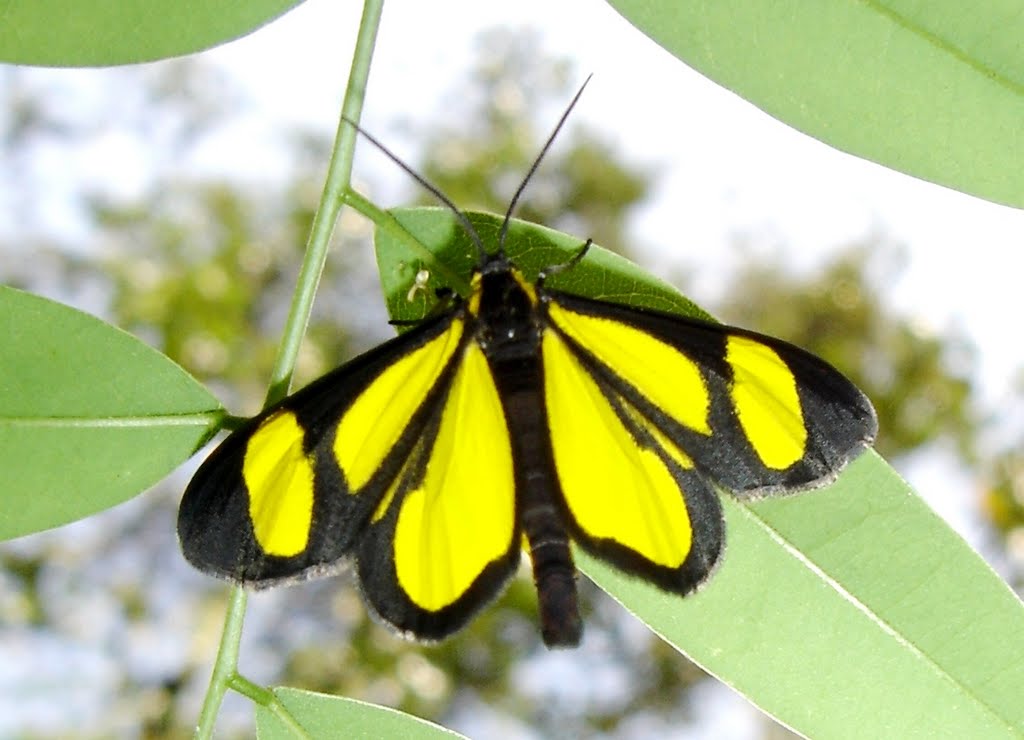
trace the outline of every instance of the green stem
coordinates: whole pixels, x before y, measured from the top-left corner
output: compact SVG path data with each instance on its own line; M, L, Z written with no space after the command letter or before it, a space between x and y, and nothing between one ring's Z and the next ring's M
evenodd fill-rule
M197 725L195 736L198 740L207 740L212 737L214 726L220 706L229 683L236 670L247 597L246 591L240 586L235 586L232 590L219 648L211 679Z
M383 0L365 0L333 149L325 184L312 227L267 393L265 405L271 405L286 395L296 361L300 344L308 322L316 289L326 260L330 238L342 207L344 194L350 187L356 132L345 120L359 121L363 104L372 57L383 8ZM237 672L239 647L246 605L246 593L241 586L235 586L232 591L217 657L195 734L196 740L210 740L224 694L233 686L242 686L244 681ZM287 713L275 696L270 708L287 721Z
M344 202L372 221L376 227L386 232L389 236L406 244L409 249L420 256L421 260L441 279L443 283L460 295L468 297L470 293L470 285L465 277L453 271L438 259L436 254L425 246L392 214L380 208L357 191L350 188L343 194Z
M272 373L266 400L268 406L286 396L300 346L309 318L315 293L326 260L330 239L343 203L345 193L349 189L357 132L345 119L359 123L374 46L382 12L383 0L365 0L357 39L326 181L314 219L280 347Z
M231 677L229 681L229 688L246 697L255 703L269 708L274 702L278 701L276 696L273 691L246 678L236 671Z
M230 688L269 710L276 717L289 729L292 735L303 740L311 740L307 731L289 711L273 691L253 682L236 672L230 682Z

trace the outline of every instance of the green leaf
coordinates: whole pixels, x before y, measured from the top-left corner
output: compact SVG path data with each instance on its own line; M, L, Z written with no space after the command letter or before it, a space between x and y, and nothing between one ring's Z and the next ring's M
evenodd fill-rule
M446 208L421 207L396 209L389 212L426 247L421 251L407 241L395 238L389 231L378 228L374 240L383 291L391 319L412 320L423 318L437 303L435 289L449 287L439 271L449 271L466 278L479 261L476 247ZM678 312L707 319L707 314L669 285L654 278L629 261L595 245L579 265L564 273L552 275L545 284L553 288L625 304ZM569 261L583 246L583 240L528 222L512 220L507 250L531 281L540 271ZM467 215L488 249L494 252L502 219L492 214L471 212ZM410 295L417 273L422 270L430 272L429 281Z
M142 62L193 53L246 35L297 5L300 0L247 0L243 2L212 2L202 0L5 0L0 17L0 61L20 64L54 66L103 66Z
M788 124L835 147L910 174L998 202L1024 206L1024 141L1019 132L1024 118L1024 17L1018 3L994 0L965 3L958 0L909 1L775 0L771 3L725 0L710 3L674 0L608 0L625 18L679 59Z
M340 737L350 740L376 740L380 738L401 738L409 740L450 740L464 736L419 718L388 708L345 698L282 687L273 689L274 694L298 723L305 735L291 726L269 707L257 706L256 713L257 734L260 740L293 740L300 738L331 740Z
M0 521L0 540L57 526L118 504L150 487L194 453L218 428L223 411L215 398L171 360L130 335L87 314L37 296L0 285L0 470L2 474Z
M830 487L746 506L724 494L728 544L722 566L700 594L681 600L626 577L580 553L580 566L587 574L675 647L785 724L807 737L1019 737L1024 730L1024 607L1008 587L873 451L858 460Z
M832 486L787 497L744 504L724 493L728 544L720 569L700 593L684 599L667 594L578 553L581 569L673 645L789 727L812 737L1012 737L1024 731L1024 606L999 577L872 451L854 462ZM692 304L627 262L595 251L577 267L556 278L566 290L594 297L691 313ZM378 254L389 304L402 318L415 318L408 290L417 271L430 260L378 231ZM546 265L561 263L580 246L578 239L517 222L510 233L506 251L531 274ZM452 269L469 271L476 262L474 249L451 231L451 218L440 212L424 209L396 214L432 251L456 258ZM498 218L472 215L486 240L492 237Z

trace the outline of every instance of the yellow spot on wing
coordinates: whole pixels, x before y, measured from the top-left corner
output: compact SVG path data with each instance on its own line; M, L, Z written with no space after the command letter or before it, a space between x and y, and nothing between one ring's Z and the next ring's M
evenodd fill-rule
M682 491L655 450L641 447L620 419L598 385L554 332L546 332L542 344L545 380L545 395L557 472L569 509L582 530L592 538L613 540L658 565L675 568L682 564L690 550L692 538L691 526ZM648 425L657 442L668 442ZM647 425L638 414L631 414L641 425ZM680 452L675 456L677 460L689 460Z
M742 428L761 461L769 468L782 470L801 459L805 453L807 435L795 379L787 366L774 350L759 342L743 336L728 336L726 358L733 370L732 399Z
M397 359L364 389L343 415L338 425L334 445L334 452L348 484L350 493L355 493L366 484L403 433L413 416L437 381L458 345L462 335L463 321L455 320L445 332L416 349Z
M266 419L248 441L243 462L242 474L249 496L249 513L256 539L263 551L270 555L289 557L300 553L307 547L314 497L314 475L312 466L303 449L303 431L294 414L287 411L279 411Z
M501 403L490 369L478 344L470 343L451 387L422 481L403 498L394 536L394 558L399 584L409 598L421 608L436 611L455 602L476 580L487 565L505 555L512 545L515 513L513 468L510 442Z
M696 363L673 347L633 327L618 321L576 313L551 302L549 306L549 315L556 326L640 392L654 405L683 425L703 434L711 434L708 418L710 402L709 394L701 372Z

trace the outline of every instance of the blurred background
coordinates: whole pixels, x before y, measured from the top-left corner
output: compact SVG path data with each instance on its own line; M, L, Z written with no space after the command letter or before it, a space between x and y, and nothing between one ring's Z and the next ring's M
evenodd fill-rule
M501 212L563 108L588 72L596 76L529 190L518 215L611 247L674 283L720 319L786 338L823 356L852 377L872 397L880 416L879 452L1016 588L1024 565L1024 478L1021 355L1014 307L1019 272L1002 266L1024 238L1024 215L841 154L788 128L682 66L601 4L525 2L506 8L461 4L441 22L435 6L395 0L387 7L362 123L462 206ZM313 0L245 39L195 57L107 70L0 69L0 281L83 308L143 338L211 387L233 414L253 414L260 406L327 162L359 13L354 5ZM583 583L587 637L578 651L550 653L539 642L532 583L524 577L463 633L437 647L412 646L371 621L347 576L251 597L240 668L249 678L351 696L408 710L475 737L780 738L790 734L666 646L589 583ZM176 508L194 460L153 490L100 516L0 546L0 738L190 738L220 635L227 589L186 566L174 538ZM344 212L298 366L298 386L391 335L376 281L369 223ZM402 172L362 143L355 171L359 188L382 206L431 201ZM221 738L252 736L251 706L230 694L219 725Z

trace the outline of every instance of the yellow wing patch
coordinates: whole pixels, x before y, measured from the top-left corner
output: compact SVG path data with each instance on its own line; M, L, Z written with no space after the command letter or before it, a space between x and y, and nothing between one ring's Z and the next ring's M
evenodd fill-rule
M306 549L309 537L314 497L314 476L312 464L303 448L304 432L293 413L286 411L280 411L266 418L248 441L243 461L242 474L249 497L249 514L256 539L263 551L270 555L286 557L297 555Z
M807 434L795 379L787 366L773 349L759 342L742 336L730 335L727 340L727 361L733 369L732 400L744 432L762 462L769 468L781 470L800 460L805 454Z
M434 386L459 344L463 330L463 321L455 320L445 332L394 362L360 393L342 417L338 425L334 443L334 453L348 484L350 493L355 493L367 483L405 430L410 420Z
M706 435L711 433L708 417L710 398L706 384L697 364L673 347L645 333L619 321L577 313L551 302L549 306L549 315L554 324L649 399L651 403L685 426Z
M690 551L693 534L685 502L679 485L655 450L641 447L623 423L599 387L555 332L546 332L542 344L545 378L545 393L556 469L566 501L573 516L586 534L593 538L613 540L658 565L676 569L682 564ZM661 434L644 425L678 462L690 462L681 451L675 450ZM589 334L585 346L591 347ZM645 424L637 413L638 423Z
M421 483L402 498L394 536L394 558L398 582L404 592L419 608L436 611L455 602L476 580L488 564L504 556L511 547L515 529L514 476L510 441L501 402L487 361L477 343L470 343L451 387Z

